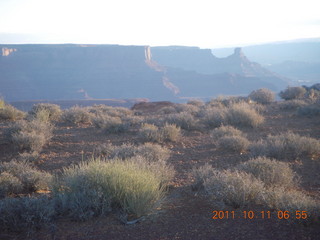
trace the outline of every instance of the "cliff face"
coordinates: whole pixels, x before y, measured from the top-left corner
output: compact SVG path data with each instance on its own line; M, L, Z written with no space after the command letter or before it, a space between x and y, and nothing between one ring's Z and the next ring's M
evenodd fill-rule
M225 94L246 94L255 89L262 87L267 87L274 90L280 90L286 86L283 80L255 63L250 62L244 55L240 49L236 49L233 55L226 58L218 58L213 55L210 50L191 47L166 47L152 48L145 46L93 45L0 45L2 52L0 59L0 95L8 101L39 100L39 99L54 100L93 99L119 99L146 98L153 101L164 100L177 101L183 97L212 97Z
M171 93L162 83L162 73L155 71L145 63L146 55L144 46L92 45L17 45L13 47L17 50L9 55L0 57L0 94L8 101L14 101L34 99L73 99L96 98L149 98L155 100L161 100L157 97L172 99L173 97ZM2 46L2 49L7 48L11 48L13 46ZM157 94L153 94L156 90Z

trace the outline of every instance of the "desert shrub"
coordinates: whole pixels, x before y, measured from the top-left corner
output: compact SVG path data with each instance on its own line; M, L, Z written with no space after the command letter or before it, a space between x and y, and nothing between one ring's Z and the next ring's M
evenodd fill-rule
M196 118L189 112L180 112L182 113L172 114L165 116L165 122L172 124L174 124L179 127L186 130L193 130L198 128L198 122Z
M33 231L51 222L55 214L54 209L50 201L47 197L41 197L37 198L31 197L24 197L20 198L7 198L0 200L0 229L18 232L27 230L28 232Z
M263 156L280 159L293 158L297 158L305 156L314 157L318 157L320 154L320 141L316 139L308 137L298 135L291 132L286 132L288 133L284 133L277 135L269 135L265 140L261 140L255 143L250 146L250 150L253 156Z
M306 92L306 89L302 87L287 87L287 89L283 91L280 92L279 95L282 99L287 100L289 100L303 98Z
M19 159L19 161L30 162L32 163L37 161L39 158L39 153L35 151L33 152L27 152L19 153L18 161Z
M0 109L0 120L9 120L13 121L23 119L26 115L26 113L17 109L14 107L10 105L2 103L2 107Z
M34 105L29 113L29 115L33 117L38 119L42 119L45 121L55 121L59 120L62 113L60 106L55 104L44 103L40 103Z
M295 110L301 107L303 107L307 105L306 101L299 99L292 99L294 100L290 100L279 102L278 101L278 105L281 110Z
M173 124L167 124L167 123L162 127L158 128L158 127L152 124L146 124L142 124L142 125L139 131L139 133L140 137L146 141L157 142L172 141L176 141L180 138L181 134L181 132L180 128Z
M205 103L201 100L199 99L191 99L193 100L189 100L187 103L188 105L192 105L198 107L204 106Z
M128 213L136 217L140 217L149 213L164 196L165 190L161 185L161 181L158 176L148 169L148 164L145 160L144 164L128 160L122 160L102 161L98 159L94 159L86 163L82 163L78 166L74 166L65 168L58 185L54 189L54 195L62 199L66 197L83 193L87 195L80 198L84 198L85 206L76 206L76 213L80 207L83 210L85 218L90 217L90 213L97 215L110 209L110 207L119 208ZM67 211L71 212L70 204L73 205L74 201L69 201L66 206ZM93 207L90 204L91 201L96 202ZM89 213L87 209L89 200ZM62 205L57 205L58 209Z
M95 105L89 108L89 112L92 113L97 116L100 115L106 115L112 117L124 117L128 116L133 115L133 112L129 109L122 107L113 107L101 104L102 105Z
M151 162L163 161L166 162L170 155L170 151L166 148L159 145L160 144L149 143L145 143L145 144L137 146L135 146L131 144L123 144L120 146L115 146L111 144L103 144L99 146L96 148L96 152L100 155L105 157L108 159L112 159L116 158L121 159L126 159L131 158L135 156L141 156L143 157L147 160Z
M226 124L227 124L227 108L225 107L206 107L206 108L202 110L199 114L200 114L200 117L205 126L212 128L220 127L221 125Z
M320 104L315 104L313 105L303 106L298 109L297 111L297 115L302 116L314 117L315 116L320 116Z
M232 126L228 126L228 125L226 126L222 126L211 131L210 135L214 140L218 140L222 137L229 136L241 136L245 137L245 133L244 135L243 132Z
M307 215L307 221L313 221L320 217L319 213L320 207L320 203L316 200L302 192L301 191L292 189L290 190L280 187L272 189L266 192L265 197L264 204L270 208L284 211L288 211L292 214L294 214L298 211L306 211ZM294 218L290 219L293 220ZM301 220L296 221L302 221Z
M251 175L244 172L227 170L221 171L216 170L208 165L205 167L193 170L198 183L202 184L204 190L208 194L216 201L223 202L228 205L232 206L236 208L246 206L253 203L261 203L263 199L263 194L265 190L263 182L262 182Z
M93 124L98 128L102 129L107 133L119 133L124 132L129 129L129 124L123 122L121 118L119 117L113 117L105 114L103 115L98 115L98 116L93 118Z
M250 143L245 137L239 136L225 136L220 138L219 138L217 142L219 148L227 151L238 152L243 152L247 150Z
M159 115L166 114L170 114L177 113L177 111L175 107L171 106L166 106L168 107L164 107L158 110L157 113L161 114Z
M264 157L257 157L259 158L249 160L249 161L239 164L237 167L238 170L251 174L262 181L268 187L277 187L281 186L287 188L293 188L297 186L297 176L290 167L288 163L282 162Z
M42 148L52 137L53 125L39 120L35 119L31 121L21 120L15 123L9 127L8 132L8 136L11 142L20 150L25 150L29 151L34 152L34 151L39 152Z
M275 99L275 95L271 90L264 88L262 88L251 92L248 97L249 98L258 103L264 104L268 104L274 101Z
M38 170L28 163L26 162L20 162L13 160L9 162L4 162L0 163L0 180L4 185L0 184L0 192L4 195L24 193L29 193L34 192L40 190L44 190L48 188L48 184L51 179L51 174Z
M77 106L75 106L71 108L64 111L61 117L62 121L66 122L70 124L76 125L83 124L90 124L91 122L92 116L89 112L88 109Z
M249 104L245 103L237 103L239 104L234 104L229 107L228 109L227 116L227 120L228 124L235 126L254 127L256 127L260 125L264 122L264 117L259 114L255 109L251 108Z

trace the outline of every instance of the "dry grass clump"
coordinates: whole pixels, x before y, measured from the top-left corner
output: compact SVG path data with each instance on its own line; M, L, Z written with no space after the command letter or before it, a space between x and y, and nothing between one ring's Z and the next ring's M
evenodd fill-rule
M173 142L177 141L181 136L181 129L177 126L173 124L169 124L167 123L162 127L158 127L152 124L144 123L141 127L139 131L139 134L143 140L147 141L156 142L172 141Z
M261 140L255 143L250 146L250 150L253 156L263 156L280 159L284 159L293 158L295 159L301 157L308 156L312 158L316 158L320 156L320 141L316 139L308 137L298 135L291 132L286 132L288 133L284 133L277 135L269 135L265 140Z
M8 133L10 141L20 150L24 150L32 152L40 152L43 147L52 137L53 125L46 122L41 121L37 119L31 121L21 120L16 122L8 129Z
M238 170L246 172L251 174L264 183L266 187L278 187L280 186L288 188L293 188L297 187L298 179L296 174L290 167L288 163L282 162L272 159L265 157L257 157L259 158L252 159L243 163L239 164L237 167Z
M308 105L306 101L304 100L298 99L294 99L292 100L282 101L277 103L277 104L281 110L295 110L301 107L303 107L307 105Z
M62 213L67 213L76 219L80 220L84 220L96 215L104 214L113 208L120 209L127 214L132 216L138 218L151 212L157 204L161 201L165 194L165 186L163 186L160 176L149 170L149 162L141 160L139 162L131 160L122 160L102 161L98 159L93 159L91 161L67 168L65 168L62 176L53 189L57 208Z
M287 87L287 89L283 91L280 92L279 95L282 99L287 100L289 100L303 98L306 93L307 92L305 88L301 87Z
M0 196L4 197L11 194L30 193L40 190L44 190L48 188L48 184L51 179L51 174L38 170L28 163L26 162L20 162L13 160L9 162L4 162L0 163Z
M250 99L258 103L264 104L268 104L274 101L275 99L275 94L271 90L264 88L262 88L251 92L248 97Z
M39 198L31 197L23 197L19 198L7 198L0 200L0 229L9 231L18 232L27 231L28 234L51 222L55 213L53 206L50 201L47 197L37 197Z
M97 147L96 150L97 154L98 154L108 159L126 159L131 158L136 156L140 156L144 158L150 162L155 162L162 161L166 162L170 155L170 151L166 148L154 143L144 143L146 144L136 146L131 144L123 144L120 146L115 146L111 144L103 144Z
M57 121L59 120L62 113L60 106L55 104L44 103L40 103L34 105L29 113L30 116L34 118L41 119L43 119L43 121Z
M26 114L26 113L17 109L11 105L7 104L5 104L3 100L0 100L0 120L7 120L14 121L19 120L25 118Z
M71 107L71 108L64 111L61 117L61 120L67 123L75 125L84 124L91 124L92 116L92 114L90 114L87 108L83 108L78 106L73 106L75 107Z

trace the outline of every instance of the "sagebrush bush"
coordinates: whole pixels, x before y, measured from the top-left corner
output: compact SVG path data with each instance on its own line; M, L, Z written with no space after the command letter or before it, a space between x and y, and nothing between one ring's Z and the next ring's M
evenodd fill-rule
M245 152L248 148L250 143L245 137L241 136L223 136L217 140L218 147L221 149L228 151L236 152L240 153Z
M306 211L307 215L307 221L318 221L320 216L319 212L320 208L320 204L318 200L313 199L313 198L308 196L304 193L298 190L291 189L291 190L282 187L278 187L273 189L266 192L264 200L264 204L271 209L275 209L285 211L289 211L291 215L297 212L295 211ZM301 222L301 218L296 220ZM295 220L293 218L289 220Z
M303 106L299 108L298 107L297 114L297 115L302 116L314 117L315 116L320 116L320 104L315 104L313 105Z
M198 107L204 106L205 104L202 100L198 99L191 99L193 100L189 100L187 103L188 105L192 105Z
M239 104L234 104L229 107L227 114L227 120L228 124L235 126L254 127L256 127L260 125L264 122L264 117L261 115L253 108L248 104L246 103L237 103Z
M299 99L294 99L292 100L288 100L280 102L277 103L280 109L283 110L295 110L301 107L303 107L307 105L307 102L303 100Z
M279 95L282 99L287 100L289 100L303 98L306 92L306 89L302 87L287 87L287 89L283 91L280 92Z
M29 113L29 115L35 118L42 119L44 118L44 121L46 117L48 121L55 121L59 120L62 113L60 106L55 104L43 103L39 103L34 105Z
M198 184L202 184L203 189L216 201L220 202L224 202L226 204L237 208L249 205L254 203L256 204L261 203L263 199L263 195L265 190L263 182L257 179L251 175L243 172L237 171L233 171L227 170L221 171L213 169L211 165L207 165L207 166L200 168L192 170L197 180Z
M67 123L76 125L83 124L91 124L92 114L90 114L87 108L83 108L78 106L75 106L71 108L64 111L61 117L62 121L67 122Z
M262 88L251 92L248 97L249 98L258 103L264 104L268 104L274 101L275 99L275 94L271 90L264 88Z
M214 128L219 127L224 124L227 124L227 108L225 107L209 107L211 106L204 108L199 114L201 119L205 126L209 127L210 128Z
M146 161L138 163L130 160L122 160L102 161L98 159L94 159L84 164L84 162L77 166L73 166L64 169L63 175L58 183L53 190L55 196L58 196L60 204L64 199L79 195L78 197L85 203L84 206L79 205L74 208L70 205L76 204L72 201L67 201L65 208L71 213L73 208L77 210L72 213L75 213L80 209L84 209L82 215L86 218L90 217L90 213L95 216L106 211L103 210L110 210L110 207L119 208L128 213L138 217L148 214L164 196L165 192L164 186L162 186L160 177L148 169L149 163ZM90 205L91 202L97 203L96 204ZM57 208L62 207L58 203Z
M36 230L52 221L55 214L54 208L50 201L47 197L40 197L36 198L32 197L23 197L21 198L6 198L0 200L0 229L12 231L17 232L26 231L28 232Z
M158 128L158 127L152 124L149 124L145 123L144 125L143 123L139 131L139 134L142 139L146 141L157 142L171 141L174 142L178 140L180 138L181 134L181 129L174 124L170 124L166 123L163 127Z
M8 120L13 121L23 119L26 115L26 113L17 109L14 107L10 105L2 103L2 107L0 109L0 120Z
M121 159L126 159L131 158L135 156L141 156L145 158L147 160L151 162L163 161L167 161L170 155L170 151L166 148L154 143L144 143L146 144L136 146L131 144L123 144L120 146L115 146L111 144L103 144L99 145L96 149L97 154L98 154L108 159L112 159L116 158Z
M230 136L240 136L245 137L245 134L243 132L232 126L226 125L228 126L222 126L218 128L216 128L210 132L211 137L215 140L219 140L221 137Z
M27 193L31 193L40 190L44 190L48 189L48 185L51 180L51 174L38 170L30 164L26 162L17 161L13 160L9 162L4 162L0 163L0 182L5 183L0 185L0 192L5 196L12 194Z
M189 112L183 112L174 114L167 115L166 114L165 119L164 121L171 124L174 124L179 127L186 130L193 130L198 128L198 120Z
M295 159L301 157L308 156L313 158L319 157L320 153L320 141L316 139L308 137L298 135L291 132L286 132L288 133L284 133L277 135L270 135L265 139L251 144L250 149L253 156L263 156L280 159L294 158Z
M126 123L122 121L123 120L119 117L113 117L105 114L103 115L98 115L98 116L93 118L93 124L98 128L102 129L107 133L119 133L124 132L129 129L129 124Z
M49 123L41 121L37 119L31 121L21 120L16 122L10 126L7 133L10 141L20 150L25 150L29 151L34 152L34 151L39 152L48 141L52 138L53 126Z
M237 167L238 170L251 174L264 183L266 187L279 187L279 186L287 188L292 188L297 187L298 179L296 174L290 167L288 163L279 161L265 157L257 157L259 158L252 159L243 163L239 164Z

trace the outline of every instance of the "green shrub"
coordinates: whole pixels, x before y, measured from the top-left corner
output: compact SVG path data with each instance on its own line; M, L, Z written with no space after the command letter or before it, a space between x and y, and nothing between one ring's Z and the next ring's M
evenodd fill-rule
M293 188L297 186L297 176L290 167L288 163L282 162L264 157L259 157L255 159L252 159L237 166L238 170L251 174L262 181L268 187L277 187L281 186L287 188Z
M35 151L37 152L41 151L42 147L52 138L53 125L39 120L35 119L31 121L21 120L13 124L8 130L8 136L11 142L20 150L25 150L33 152Z
M89 112L88 109L79 107L80 106L75 106L71 108L64 111L61 117L62 121L66 122L70 124L76 125L83 124L90 124L91 122L92 116Z
M320 154L320 141L316 139L308 137L302 136L289 132L284 133L277 135L273 135L275 136L269 135L266 140L261 140L255 143L250 146L250 150L253 156L263 156L280 159L293 158L297 158L305 156L314 157L318 157Z
M264 88L262 88L251 92L248 97L249 98L258 103L264 104L268 104L274 101L275 99L275 94L271 90Z
M13 121L23 119L26 115L26 113L21 111L10 105L9 105L2 103L2 107L0 109L0 120L9 120Z
M34 198L30 197L25 197L21 198L7 198L0 200L0 229L12 231L17 232L26 231L28 232L36 230L52 221L55 213L52 205L50 201L47 197Z
M279 95L282 99L288 100L297 99L304 97L305 93L306 93L306 89L302 87L287 87L287 89L283 91L280 92Z
M228 205L232 206L236 208L246 206L253 203L257 204L263 202L263 195L265 191L263 182L255 178L251 175L243 172L226 170L222 171L215 170L210 166L208 165L198 169L194 169L193 171L197 180L198 184L202 184L203 188L214 200L219 202L223 202Z
M239 136L226 136L219 138L217 142L219 148L228 151L237 152L241 153L246 151L247 150L250 143L245 137Z
M20 162L13 160L9 162L4 162L0 163L0 180L4 185L0 184L0 192L4 195L24 193L29 193L34 192L40 190L45 190L48 188L48 184L51 180L51 174L35 169L33 166L26 162Z
M46 121L55 121L59 120L62 113L60 106L55 104L43 103L39 103L35 105L34 105L29 113L29 115L35 118Z
M139 162L128 160L123 160L101 161L98 159L94 159L86 163L82 163L78 166L74 166L64 169L63 175L60 179L59 184L54 187L54 195L62 199L70 196L86 194L80 197L86 206L77 206L73 209L77 212L80 207L85 214L86 218L91 214L98 215L106 210L110 210L110 207L118 208L135 217L140 217L149 213L164 196L165 192L164 186L162 186L160 177L148 169L149 163L142 160ZM74 205L73 201L67 201L66 208L70 213L72 210L70 204ZM90 205L91 201L95 202L94 207ZM89 214L86 210L89 203Z
M264 122L264 119L255 109L251 108L249 104L245 103L237 103L239 104L234 104L229 107L227 114L227 120L228 124L235 126L254 127L256 127L260 125Z

